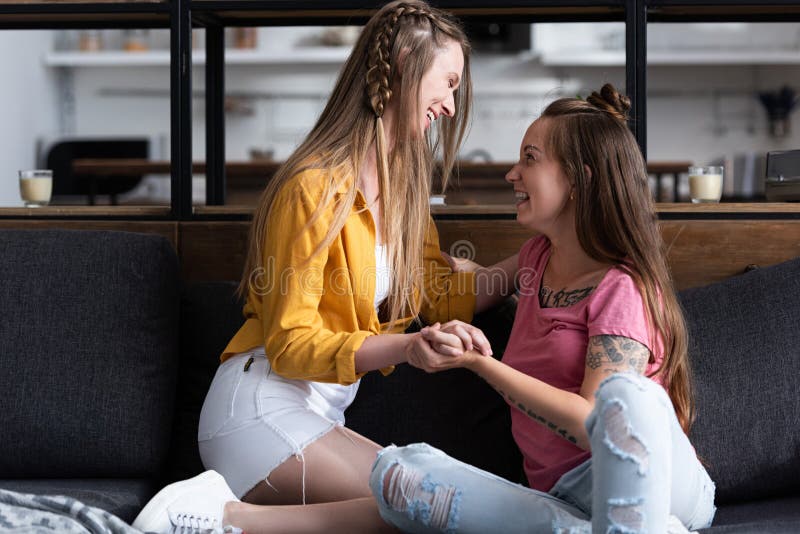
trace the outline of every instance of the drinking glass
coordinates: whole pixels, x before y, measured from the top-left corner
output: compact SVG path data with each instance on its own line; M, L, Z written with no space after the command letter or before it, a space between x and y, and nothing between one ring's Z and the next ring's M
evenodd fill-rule
M708 203L719 202L722 196L723 170L723 166L691 166L688 171L689 179L690 195L692 203Z
M19 179L20 195L26 207L36 207L47 206L50 201L52 193L52 170L19 170Z

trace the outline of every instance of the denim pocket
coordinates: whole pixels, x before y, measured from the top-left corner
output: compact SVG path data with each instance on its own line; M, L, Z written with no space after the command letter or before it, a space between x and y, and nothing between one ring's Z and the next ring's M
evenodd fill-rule
M216 373L210 387L201 410L198 428L198 441L204 441L212 438L230 421L234 414L234 399L244 372L244 362L250 357L249 353L233 357L221 364Z

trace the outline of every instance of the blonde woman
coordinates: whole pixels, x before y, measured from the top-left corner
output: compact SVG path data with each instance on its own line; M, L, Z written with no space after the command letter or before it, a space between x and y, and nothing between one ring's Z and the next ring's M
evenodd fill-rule
M471 96L468 43L462 29L450 16L418 0L387 3L366 25L342 71L325 108L312 131L274 176L261 198L254 217L241 291L246 298L244 325L229 343L203 406L198 435L201 458L211 472L162 490L133 524L142 530L165 531L172 525L234 525L247 531L356 531L388 528L379 515L367 481L380 446L344 427L344 411L355 397L360 377L369 371L391 372L393 365L422 358L433 361L462 354L462 344L488 355L492 351L483 333L467 324L475 312L485 309L505 296L496 275L476 284L475 273L453 272L441 252L428 207L435 154L441 152L443 177L448 177L467 126ZM459 346L438 345L438 353L421 334L402 334L417 314L429 323L450 321ZM512 279L517 261L513 258L498 266ZM307 504L300 514L291 506L251 506Z

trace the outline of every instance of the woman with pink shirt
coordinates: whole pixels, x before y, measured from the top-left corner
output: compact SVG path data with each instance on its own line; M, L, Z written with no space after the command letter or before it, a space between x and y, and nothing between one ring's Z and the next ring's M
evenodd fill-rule
M425 444L384 448L372 470L371 485L384 520L407 532L572 532L647 533L681 532L710 525L714 515L714 486L686 436L694 414L686 329L670 276L649 188L645 163L625 120L631 102L608 84L585 100L570 98L555 100L525 132L518 161L505 177L517 193L517 221L537 234L522 247L519 256L518 286L520 297L515 323L502 362L474 351L468 333L458 321L425 328L422 333L440 355L409 362L431 372L463 366L480 375L509 402L512 412L512 432L522 452L529 489L464 464ZM460 265L465 269L482 271L478 266Z

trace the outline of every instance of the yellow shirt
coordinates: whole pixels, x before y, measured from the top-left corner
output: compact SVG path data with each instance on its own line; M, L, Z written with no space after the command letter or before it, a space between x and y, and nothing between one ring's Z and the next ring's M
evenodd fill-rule
M303 265L326 234L332 220L334 207L327 208L309 229L305 227L318 206L327 178L320 170L307 170L293 177L277 194L267 224L268 231L263 243L264 271L261 276L255 277L243 311L246 321L224 350L221 359L263 345L273 370L285 378L352 384L365 374L355 372L354 354L368 336L380 334L382 327L374 307L376 277L374 221L360 192L341 231L329 246ZM437 229L431 219L424 246L424 291L428 298L420 300L420 315L428 323L458 319L469 323L475 310L474 273L453 272L440 253ZM415 318L406 316L397 324L394 332L403 332ZM343 186L335 195L342 195L345 191ZM386 375L394 368L381 369Z

